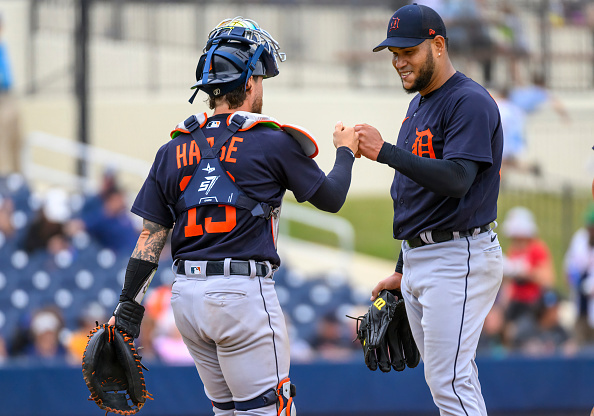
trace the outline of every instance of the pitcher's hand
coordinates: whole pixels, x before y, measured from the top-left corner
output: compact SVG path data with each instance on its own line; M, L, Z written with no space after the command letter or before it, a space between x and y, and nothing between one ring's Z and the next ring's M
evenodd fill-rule
M395 271L392 275L382 280L373 288L372 293L370 300L374 301L377 297L380 291L384 289L389 290L400 289L401 284L402 274Z

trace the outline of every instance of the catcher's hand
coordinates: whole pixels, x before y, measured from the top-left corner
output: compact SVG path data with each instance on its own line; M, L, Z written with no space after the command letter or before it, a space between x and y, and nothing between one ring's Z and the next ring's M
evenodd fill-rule
M116 328L131 336L135 339L139 337L141 322L142 321L145 309L142 305L133 300L127 300L125 301L120 301L116 307L113 315L115 316L115 324Z
M405 365L411 368L418 366L420 355L412 334L406 313L405 306L400 291L392 291L382 290L365 315L358 318L357 338L361 343L363 348L365 363L370 370L374 371L379 367L381 371L388 372L393 368L398 371L404 370Z
M83 355L82 364L82 370L85 381L91 393L89 400L94 400L101 409L121 415L131 415L137 413L142 407L147 399L152 399L146 388L142 369L146 368L140 362L141 357L137 354L134 344L133 338L115 327L107 324L99 325L91 331L88 342Z

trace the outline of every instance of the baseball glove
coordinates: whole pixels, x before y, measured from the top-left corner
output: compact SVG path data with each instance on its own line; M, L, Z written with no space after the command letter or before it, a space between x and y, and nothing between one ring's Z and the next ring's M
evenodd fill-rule
M400 291L392 291L382 290L365 315L354 319L358 319L357 332L357 337L363 348L365 363L370 370L374 371L379 367L382 372L388 372L393 368L397 371L402 371L407 366L412 369L417 366L420 360L420 355L412 334L406 313L404 302Z
M140 362L141 357L137 353L134 343L133 338L115 327L107 324L99 325L97 322L97 327L91 331L82 359L82 370L84 379L91 394L89 400L95 401L100 408L106 411L122 415L131 415L137 413L145 403L146 399L152 399L146 388L143 373L143 368L147 370Z

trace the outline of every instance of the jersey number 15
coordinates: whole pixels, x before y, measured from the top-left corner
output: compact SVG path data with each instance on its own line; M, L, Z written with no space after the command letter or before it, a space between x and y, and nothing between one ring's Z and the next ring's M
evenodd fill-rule
M203 235L205 233L224 233L229 232L236 226L236 208L228 205L217 205L225 208L225 221L216 222L212 221L212 217L206 217L204 220L204 226L197 223L197 208L191 208L188 212L188 223L184 228L185 237L194 237ZM187 186L192 176L185 176L180 183L180 190L183 192Z
M191 208L188 212L188 224L184 227L185 237L196 237L204 234L204 232L209 233L224 233L229 232L236 226L236 208L228 205L217 205L220 207L224 207L226 216L225 221L216 222L212 221L212 217L206 217L204 220L204 226L197 223L197 208Z

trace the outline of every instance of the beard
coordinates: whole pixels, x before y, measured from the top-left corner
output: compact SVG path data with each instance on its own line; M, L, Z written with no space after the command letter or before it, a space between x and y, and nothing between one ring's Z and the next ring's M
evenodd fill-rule
M420 69L417 78L411 87L409 88L404 87L404 83L402 80L403 87L408 94L412 94L421 91L427 87L431 81L435 70L435 63L431 51L429 50L425 63Z
M263 104L263 100L262 96L260 96L256 98L252 104L251 111L252 113L261 114L262 112Z

